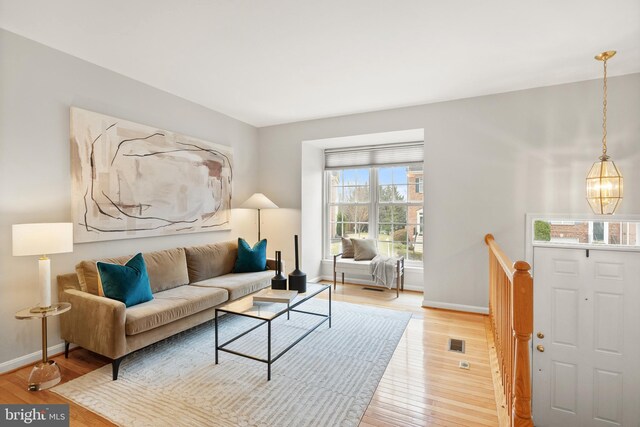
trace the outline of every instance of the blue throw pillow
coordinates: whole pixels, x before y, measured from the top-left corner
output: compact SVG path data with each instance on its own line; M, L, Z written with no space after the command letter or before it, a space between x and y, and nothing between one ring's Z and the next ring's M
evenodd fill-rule
M128 307L152 300L153 298L145 262L141 253L138 253L124 265L97 262L97 268L100 278L104 295L109 298L123 302Z
M243 238L238 238L238 254L233 271L234 273L257 272L266 270L266 254L267 240L264 239L257 243L256 243L252 249L247 242Z

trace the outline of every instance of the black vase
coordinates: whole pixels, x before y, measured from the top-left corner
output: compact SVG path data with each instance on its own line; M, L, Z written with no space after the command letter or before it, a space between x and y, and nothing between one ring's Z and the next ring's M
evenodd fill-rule
M287 278L282 274L281 259L281 251L276 251L276 271L275 275L271 280L271 285L272 289L285 290L287 289Z
M295 249L295 270L289 274L289 290L296 290L301 293L306 293L306 274L299 270L299 262L298 239L298 235L294 235Z

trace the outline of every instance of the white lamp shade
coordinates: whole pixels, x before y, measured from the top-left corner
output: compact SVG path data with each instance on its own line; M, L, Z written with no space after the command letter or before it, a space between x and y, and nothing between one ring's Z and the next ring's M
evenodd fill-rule
M240 206L240 208L255 209L274 209L279 207L270 200L262 193L255 193Z
M73 223L34 223L32 224L17 224L12 226L12 232L13 256L44 255L69 252L73 251Z

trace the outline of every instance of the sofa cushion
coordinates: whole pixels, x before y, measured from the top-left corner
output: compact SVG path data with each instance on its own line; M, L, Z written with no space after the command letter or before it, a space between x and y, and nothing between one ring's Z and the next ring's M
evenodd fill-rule
M210 287L199 287L186 285L155 293L153 300L126 309L125 331L126 335L135 335L172 322L220 304L228 300L228 293L225 289Z
M187 269L187 263L184 247L148 253L143 253L143 257L147 267L151 289L153 293L159 292L189 283L189 277ZM96 265L96 261L100 261L113 264L124 265L132 256L121 256L123 257L110 258L95 260L82 261L76 265L76 271L81 290L98 295L98 275Z
M211 287L222 288L228 291L229 295L229 300L235 300L242 297L259 290L270 286L271 279L274 275L274 271L260 271L262 272L242 273L238 273L228 274L193 283L189 286L200 287Z
M266 270L267 265L266 256L267 240L263 239L256 243L252 248L243 238L238 238L238 248L237 257L233 271L235 273L243 273L263 271Z
M356 261L352 258L346 258L338 257L336 261L335 271L338 273L344 273L363 274L370 275L371 269L371 260L360 261Z
M230 273L233 269L237 256L237 242L231 241L207 245L185 248L189 281L189 283L197 282Z
M140 252L123 265L104 263L99 261L96 263L99 276L99 286L104 292L104 296L123 302L128 307L153 300L149 279L144 259Z

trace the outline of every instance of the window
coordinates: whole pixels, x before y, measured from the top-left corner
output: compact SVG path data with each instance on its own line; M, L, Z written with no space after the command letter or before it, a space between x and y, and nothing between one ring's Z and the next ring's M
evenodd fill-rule
M399 165L327 170L327 207L328 211L326 256L339 253L341 249L341 237L352 238L369 238L377 240L379 253L388 256L404 256L408 263L421 261L423 250L423 175L422 164Z
M594 220L571 220L561 221L555 220L535 220L533 224L534 242L543 242L573 244L587 244L633 246L640 246L640 222L636 221L628 221L606 222Z
M330 221L329 228L335 242L332 242L332 254L339 253L341 236L363 238L367 238L369 229L370 187L370 169L360 169L328 170L329 190Z
M594 243L603 243L606 241L605 236L605 226L604 222L593 222L591 225L591 241Z

